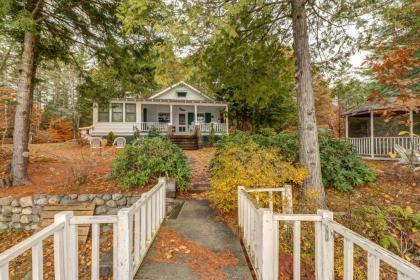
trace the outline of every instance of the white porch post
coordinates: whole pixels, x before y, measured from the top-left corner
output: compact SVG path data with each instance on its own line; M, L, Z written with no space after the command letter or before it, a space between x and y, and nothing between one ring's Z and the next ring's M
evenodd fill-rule
M374 152L374 114L372 110L370 113L370 142L371 158L374 158L375 153Z
M136 120L137 118L136 122L138 123L141 123L142 121L142 104L140 101L138 104L137 116Z
M226 133L229 134L229 120L228 111L229 113L228 108L228 107L226 104Z
M196 125L197 121L197 117L198 113L197 108L197 104L195 104L194 107L194 122Z
M173 104L170 104L170 121L169 125L173 125Z
M93 111L92 109L93 117L93 125L95 126L98 121L98 110L99 106L98 103L94 102L96 103L93 103Z
M349 122L348 115L346 115L345 118L345 136L347 140L349 137Z

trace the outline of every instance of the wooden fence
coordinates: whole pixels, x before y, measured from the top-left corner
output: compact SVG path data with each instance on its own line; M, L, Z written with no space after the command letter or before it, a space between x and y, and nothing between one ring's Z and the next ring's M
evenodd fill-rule
M73 216L73 211L64 211L55 215L54 223L41 230L30 237L0 254L0 280L9 280L9 263L27 250L32 249L32 280L43 280L43 241L53 235L54 253L54 277L58 280L74 280L79 279L78 270L78 225L92 225L91 280L99 280L100 224L111 224L113 228L113 279L124 280L132 280L147 252L165 217L166 183L165 178L160 178L158 184L145 194L129 208L121 209L117 215L93 216Z
M334 238L340 236L344 239L344 280L353 280L353 249L355 244L365 251L368 257L367 270L368 280L380 280L380 262L388 264L396 270L398 280L415 280L420 279L420 269L414 265L345 227L333 220L333 213L325 210L318 210L317 214L285 214L275 213L272 209L259 207L258 202L242 187L238 187L238 209L239 223L244 244L258 279L265 280L279 280L279 222L284 221L292 225L293 233L293 280L300 280L301 268L301 222L313 222L315 229L315 276L317 280L334 280ZM268 188L268 192L273 190ZM280 187L279 191L283 191Z

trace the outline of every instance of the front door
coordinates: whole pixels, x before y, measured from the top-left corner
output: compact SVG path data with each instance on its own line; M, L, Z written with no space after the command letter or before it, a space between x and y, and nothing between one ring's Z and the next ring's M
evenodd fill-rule
M179 113L178 120L178 132L186 132L186 114L184 113Z

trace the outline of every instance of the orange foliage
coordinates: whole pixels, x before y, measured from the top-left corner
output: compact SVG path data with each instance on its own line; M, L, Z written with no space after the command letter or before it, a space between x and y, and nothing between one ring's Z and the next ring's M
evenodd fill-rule
M64 142L72 139L73 137L73 131L72 124L66 121L62 120L52 121L48 130L49 134L50 132L52 142Z

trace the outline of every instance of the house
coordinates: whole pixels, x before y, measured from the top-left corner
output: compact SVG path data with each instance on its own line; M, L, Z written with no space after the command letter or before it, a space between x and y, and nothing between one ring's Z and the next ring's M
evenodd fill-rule
M372 159L390 159L389 155L395 153L395 145L397 144L407 149L413 147L418 150L420 149L420 118L419 109L420 111L420 101L416 99L405 101L395 97L391 97L384 99L376 99L370 100L344 113L345 121L345 134L351 143L355 152L364 157Z
M98 104L94 104L93 109L93 124L90 134L93 136L105 136L111 131L118 136L132 136L137 129L141 136L146 134L152 129L157 129L160 133L167 134L169 130L174 135L192 135L197 127L200 129L202 135L208 135L213 132L216 135L228 134L228 107L226 103L216 101L185 82L181 81L161 91L146 99L129 98L119 99L112 99L109 104L104 105Z

